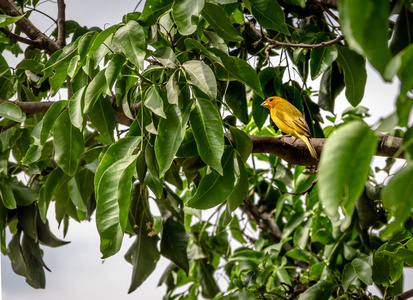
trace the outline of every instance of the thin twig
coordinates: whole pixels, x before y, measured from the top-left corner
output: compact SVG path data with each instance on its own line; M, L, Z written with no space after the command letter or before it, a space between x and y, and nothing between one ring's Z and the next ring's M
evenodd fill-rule
M66 37L65 18L65 10L66 6L64 2L64 0L57 0L58 12L57 17L58 35L57 42L62 49L66 44Z
M281 42L271 39L264 35L259 32L252 21L253 20L248 20L251 28L260 38L255 44L254 42L254 46L258 45L261 42L267 42L271 44L273 48L277 47L286 48L301 48L316 49L330 46L340 42L340 41L344 40L344 36L342 35L337 36L337 37L332 40L325 42L324 42L317 44L306 44L300 43L300 44Z
M18 122L13 122L7 125L0 126L0 133L9 129L15 126L16 125L21 124Z
M332 17L335 21L339 23L339 19L325 4L320 0L313 0L316 4L320 6L322 10Z

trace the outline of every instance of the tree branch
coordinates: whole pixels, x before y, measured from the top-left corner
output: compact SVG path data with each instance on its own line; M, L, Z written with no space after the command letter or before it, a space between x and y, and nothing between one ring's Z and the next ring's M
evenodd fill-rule
M273 154L290 163L295 165L312 166L318 165L319 161L315 160L310 154L306 145L303 141L290 137L285 137L281 140L279 137L269 136L257 136L249 135L253 145L252 153L266 153ZM379 139L378 147L376 153L377 156L392 157L398 152L402 145L402 138L394 137L386 135L382 135ZM50 107L55 102L51 101L31 102L24 102L0 100L0 103L5 102L10 102L20 107L24 113L31 115L39 113L45 113ZM112 103L115 113L117 123L127 126L130 126L133 120L126 116L126 115L121 107L117 107L115 103ZM323 138L312 138L311 142L319 156L327 139ZM131 110L134 117L141 108L141 102L132 105ZM402 151L397 158L404 158L404 154Z
M405 300L410 298L413 297L413 289L411 289L405 292L395 296L394 300Z
M281 42L268 38L267 36L263 34L256 28L254 22L253 24L252 20L248 20L249 23L251 28L257 35L260 39L253 45L256 46L262 42L267 42L271 44L271 48L279 47L286 48L301 48L316 49L325 47L333 45L341 41L342 40L344 40L344 36L342 35L337 36L337 37L330 41L324 42L317 44L304 44L300 43L300 44Z
M26 18L24 17L15 23L21 28L21 29L34 43L33 45L38 48L45 50L48 54L52 54L61 48L59 44L48 37L44 34ZM22 15L17 9L14 4L8 0L0 0L0 9L6 14L13 17L17 17ZM9 36L16 40L18 40L14 36ZM18 41L22 42L22 40L19 40Z
M66 37L65 18L65 10L66 4L65 6L64 0L57 0L58 10L57 20L58 30L58 35L57 42L62 49L66 44Z

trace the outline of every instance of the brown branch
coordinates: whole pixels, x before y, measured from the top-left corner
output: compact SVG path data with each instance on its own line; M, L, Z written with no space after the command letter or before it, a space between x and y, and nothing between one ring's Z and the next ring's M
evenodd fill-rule
M395 300L403 300L408 299L412 297L413 297L413 289L412 289L410 290L409 290L405 292L395 296L394 299Z
M280 241L282 234L280 229L274 219L270 213L264 211L260 211L250 198L246 197L243 203L242 207L244 211L248 216L251 220L255 221L262 230L272 237L273 237L276 242ZM298 259L294 259L295 265L303 269L307 269L308 267L306 263ZM284 250L288 251L294 249L289 242L285 242L283 245Z
M61 48L59 44L51 39L40 31L37 27L32 24L25 16L15 23L27 36L31 40L35 42L34 46L40 49L45 50L48 54L52 54ZM17 9L13 3L8 0L0 0L0 9L6 14L13 17L18 17L22 15ZM10 36L12 38L14 37Z
M64 2L64 0L57 0L58 10L57 18L58 34L57 42L62 49L66 44L66 37L65 18L65 10L66 6Z
M38 48L41 45L36 41L32 40L22 37L11 32L4 28L0 28L0 32L4 33L9 39L12 39L16 41Z
M323 11L324 11L329 15L337 22L339 23L339 19L326 5L323 1L319 0L312 0L317 3L316 4L320 6Z
M300 43L300 44L281 42L268 38L267 36L263 34L256 28L254 23L250 19L249 22L251 28L257 35L260 39L253 45L256 46L262 42L267 42L271 44L271 48L277 47L286 48L301 48L316 49L325 47L333 45L340 42L341 40L345 40L343 34L338 36L332 40L325 42L324 42L317 44L304 44Z

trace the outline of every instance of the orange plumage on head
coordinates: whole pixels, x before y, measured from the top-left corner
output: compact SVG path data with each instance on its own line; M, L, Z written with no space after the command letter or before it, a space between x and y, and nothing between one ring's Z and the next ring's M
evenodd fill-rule
M275 96L267 98L267 99L260 105L269 108L271 117L276 126L283 132L294 137L302 140L307 146L310 152L311 156L318 160L318 156L315 150L310 141L311 136L309 127L304 118L302 114L296 107L286 100L280 97Z

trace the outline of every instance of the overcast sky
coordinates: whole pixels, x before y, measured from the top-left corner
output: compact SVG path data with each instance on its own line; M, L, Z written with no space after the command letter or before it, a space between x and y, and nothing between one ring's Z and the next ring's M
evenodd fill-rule
M132 266L124 260L123 256L133 241L133 239L125 238L121 251L114 256L102 261L99 249L99 237L94 220L90 222L77 223L71 219L68 235L65 240L72 241L68 245L57 248L51 248L43 246L45 264L51 269L53 273L46 272L46 290L36 290L27 285L24 278L15 274L12 270L9 258L1 255L2 294L4 300L49 299L67 300L72 299L131 299L135 298L146 299L161 299L166 290L165 286L157 287L157 283L160 277L168 263L167 259L161 259L156 270L137 291L129 295L127 293L131 278ZM123 15L133 10L139 1L121 0L113 1L91 0L72 0L66 2L67 20L76 20L80 25L89 27L96 26L103 28L120 23ZM388 115L394 111L396 95L398 94L398 84L385 83L377 73L369 67L366 93L361 105L368 107L373 117L368 120L371 125L376 124L379 119ZM34 24L43 30L48 29L52 24L51 20L37 15L37 19L31 19ZM62 239L62 230L58 230L54 218L54 213L52 205L49 209L49 219L55 235ZM336 109L339 113L349 106L343 91L336 105ZM53 17L56 13L56 4L48 1L40 7L47 10ZM318 83L313 84L314 89L318 90ZM9 65L13 65L15 61L10 61ZM382 165L382 160L377 162ZM142 4L138 10L142 9Z

